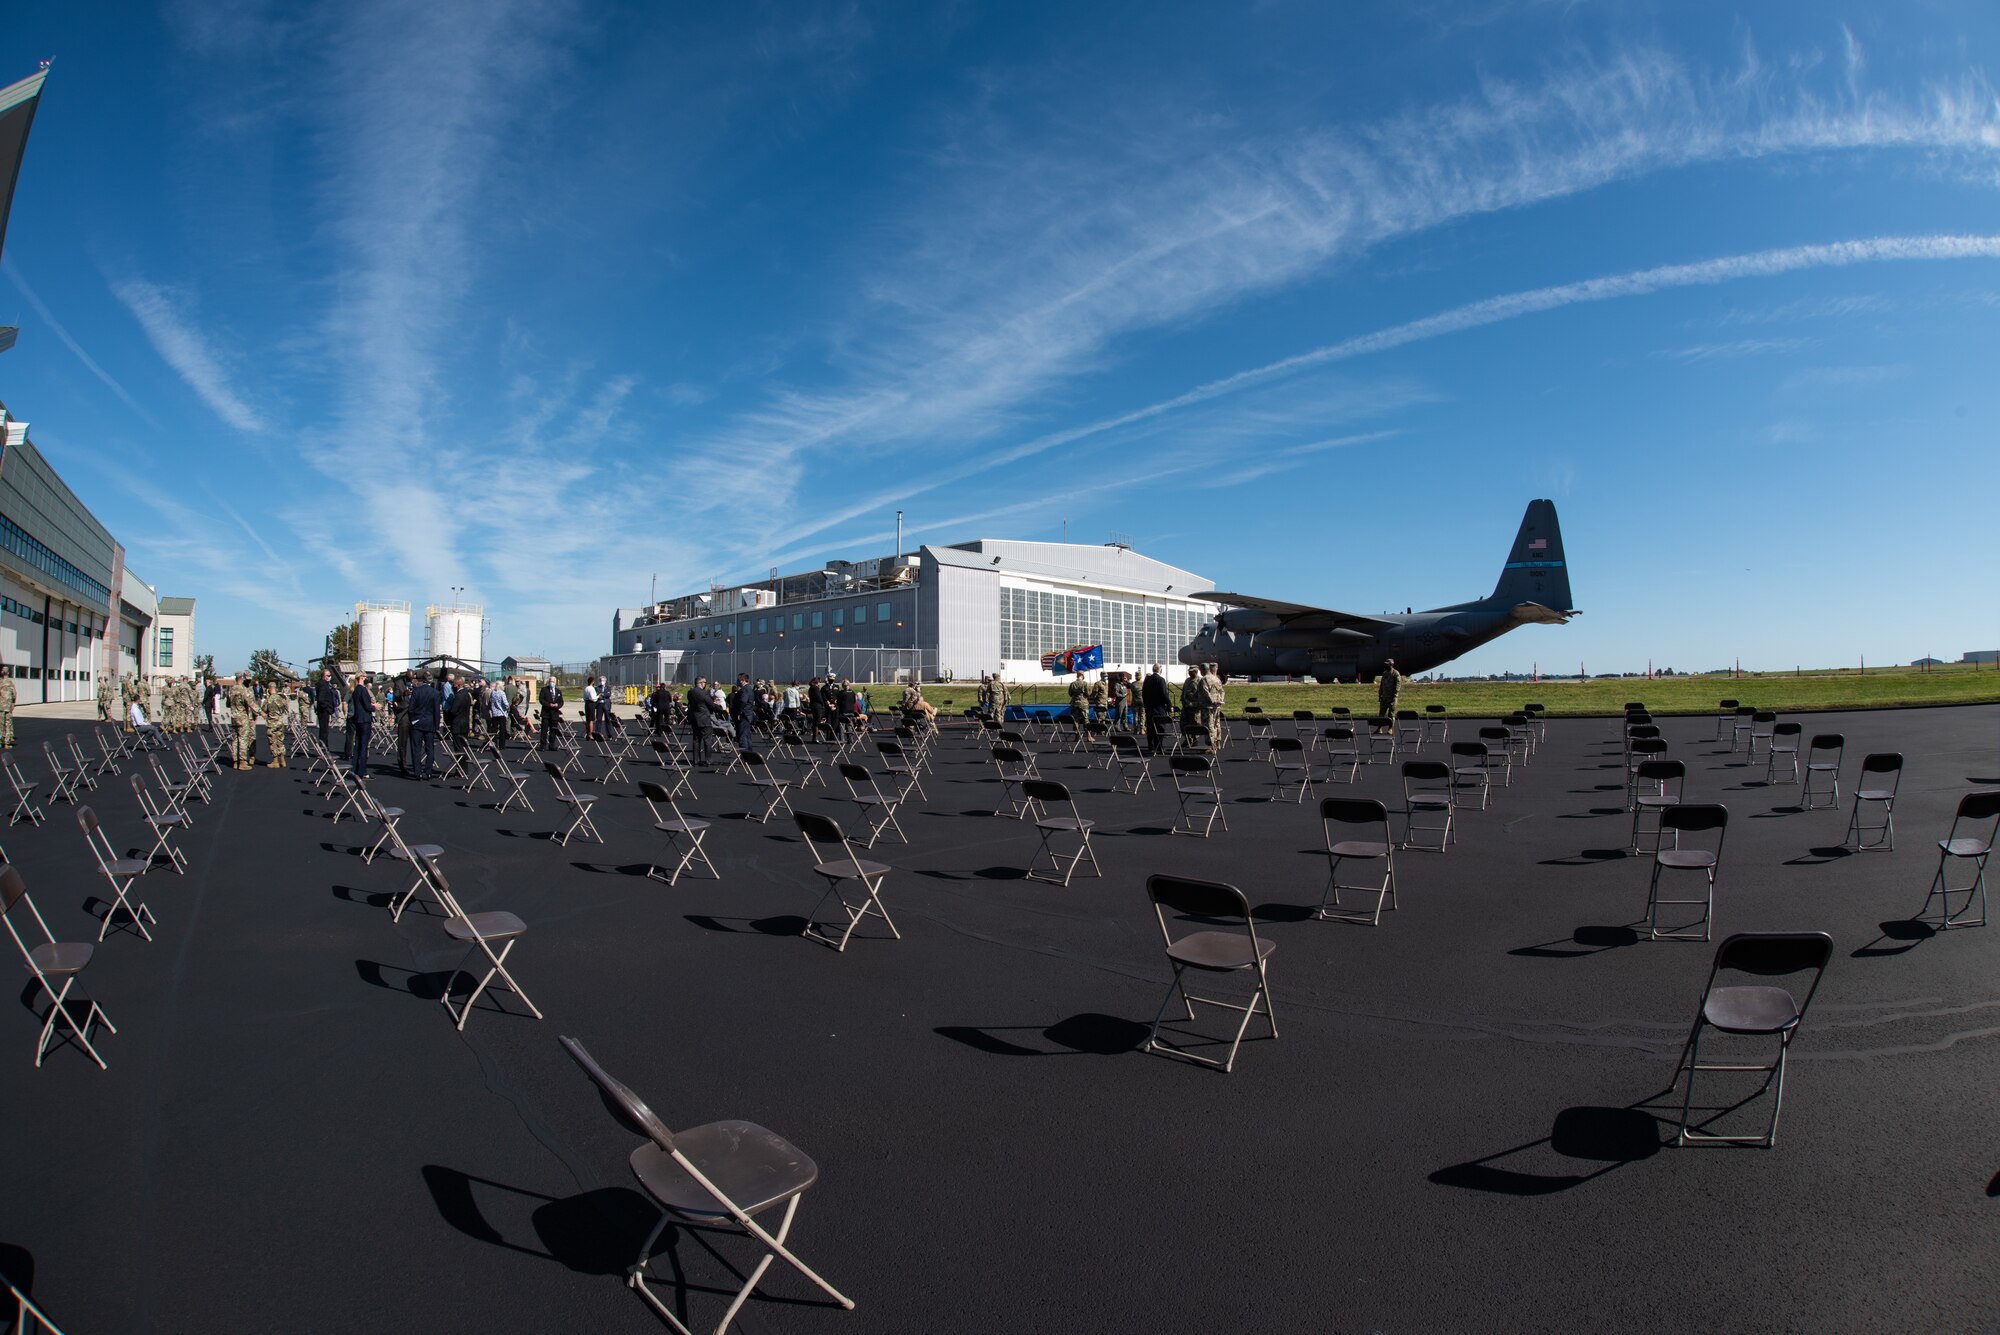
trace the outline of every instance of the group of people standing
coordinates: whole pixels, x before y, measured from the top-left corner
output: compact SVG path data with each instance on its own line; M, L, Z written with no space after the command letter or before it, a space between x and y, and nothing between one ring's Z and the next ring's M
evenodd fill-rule
M154 684L128 673L115 677L100 672L97 681L95 697L99 721L134 728L138 726L133 713L135 706L146 726L157 726L167 733L192 732L202 722L204 683L193 677L167 677L159 680L159 705L156 712L153 708Z
M831 676L813 678L803 684L795 680L785 686L739 672L733 687L700 676L686 691L678 694L665 682L656 682L644 699L650 725L657 734L685 725L688 729L693 763L707 763L716 733L732 732L740 749L751 749L758 725L784 724L817 737L831 737L865 722L872 703L867 692L848 681Z
M1214 750L1222 732L1226 687L1217 664L1190 666L1176 696L1160 664L1155 663L1144 677L1135 681L1122 672L1092 681L1079 672L1068 685L1068 715L1079 728L1094 720L1144 728L1148 754L1159 754L1166 728L1177 716L1184 736L1207 738L1196 749ZM982 674L978 691L978 711L988 718L1003 723L1009 698L1008 685L996 674Z
M369 751L380 710L386 709L394 731L397 769L404 776L425 779L438 776L440 747L505 746L512 739L535 734L531 713L539 707L542 746L554 745L556 731L563 725L564 693L555 680L524 677L490 681L477 677L465 679L450 669L439 671L406 671L379 683L357 676L344 698L329 672L322 672L306 700L316 717L320 739L330 746L330 730L344 725L345 756L357 777L367 778ZM610 712L600 683L588 695L594 707L602 700L602 713L590 713L593 736Z

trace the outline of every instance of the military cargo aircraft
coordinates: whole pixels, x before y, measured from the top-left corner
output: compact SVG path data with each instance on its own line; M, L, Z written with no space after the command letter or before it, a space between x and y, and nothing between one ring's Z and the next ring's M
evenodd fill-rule
M1405 615L1366 616L1219 591L1194 595L1225 607L1177 656L1182 664L1215 663L1224 676L1298 675L1326 682L1374 681L1390 658L1404 675L1429 671L1523 624L1564 624L1579 612L1569 606L1571 594L1555 506L1547 499L1531 500L1493 594L1484 599Z

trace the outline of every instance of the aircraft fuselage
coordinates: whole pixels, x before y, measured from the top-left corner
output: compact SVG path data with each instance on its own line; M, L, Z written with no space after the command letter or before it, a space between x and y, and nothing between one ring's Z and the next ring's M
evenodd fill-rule
M1400 672L1409 675L1430 671L1522 624L1511 605L1503 608L1480 602L1380 619L1397 623L1393 628L1372 635L1348 630L1297 630L1229 631L1216 622L1207 623L1177 657L1182 664L1213 662L1229 677L1290 675L1309 676L1321 681L1371 681L1380 674L1386 659L1393 658Z
M1196 596L1221 605L1219 612L1177 656L1182 664L1213 662L1226 676L1309 676L1321 682L1375 680L1390 658L1406 676L1429 671L1523 624L1562 624L1575 614L1558 520L1551 500L1530 501L1492 594L1476 601L1401 615L1358 615L1249 595L1213 591Z

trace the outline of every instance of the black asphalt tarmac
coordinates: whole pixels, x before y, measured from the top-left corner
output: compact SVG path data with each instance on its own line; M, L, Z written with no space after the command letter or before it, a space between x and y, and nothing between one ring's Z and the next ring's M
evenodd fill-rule
M674 1126L742 1117L781 1131L820 1163L791 1241L858 1305L846 1313L781 1264L737 1319L742 1332L1603 1330L1992 1330L2000 1327L2000 928L1932 933L1915 923L1958 797L2000 783L2000 707L1809 716L1805 730L1846 734L1841 808L1806 812L1693 718L1664 724L1693 799L1729 806L1715 931L1826 930L1834 959L1796 1044L1776 1148L1673 1148L1679 1101L1666 1093L1716 945L1639 939L1651 860L1628 855L1616 722L1565 719L1448 852L1399 854L1400 906L1375 927L1315 920L1326 869L1316 806L1267 801L1270 768L1236 747L1222 768L1230 830L1205 840L1172 833L1172 788L1130 796L1080 755L1042 758L1095 821L1103 876L1062 887L1022 879L1037 842L1031 824L992 816L998 793L987 753L954 727L901 819L911 842L878 844L900 942L871 920L842 955L797 934L820 889L790 823L743 819L754 799L739 777L695 776L721 881L686 877L673 889L643 875L659 844L633 782L611 784L596 816L607 842L558 844L549 781L532 780L533 813L494 814L491 796L381 775L371 782L414 840L435 842L468 909L511 909L529 925L509 964L547 1018L489 993L460 1034L437 998L460 954L426 903L393 925L384 904L408 868L356 856L366 836L290 772L225 772L187 839L188 875L159 866L142 880L157 940L114 929L82 982L120 1028L99 1038L108 1073L67 1045L30 1067L43 998L24 987L0 1024L0 1123L6 1130L0 1260L69 1332L388 1330L653 1331L664 1327L621 1280L653 1216L624 1163L635 1144L556 1042L572 1034ZM1232 1075L1139 1051L1170 976L1143 883L1158 871L1229 881L1259 906L1281 1036L1247 1040ZM94 939L105 890L68 805L0 837L60 937ZM660 1289L705 1330L759 1253L740 1239L669 1232L654 1262ZM1850 854L1840 846L1861 755L1904 753L1896 852ZM141 842L136 800L122 777L89 796L122 848ZM31 777L44 777L39 741L75 724L22 721L19 753ZM1387 765L1366 769L1353 791L1401 805ZM853 809L816 786L797 805L847 818ZM1769 1105L1756 1099L1714 1129L1759 1128Z

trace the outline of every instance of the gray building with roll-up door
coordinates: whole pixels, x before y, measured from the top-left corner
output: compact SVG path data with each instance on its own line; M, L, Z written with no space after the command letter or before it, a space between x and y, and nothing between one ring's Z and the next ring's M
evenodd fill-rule
M13 677L18 703L93 699L99 673L157 676L159 601L154 590L126 568L123 548L72 491L29 439L28 423L13 418L0 403L0 669ZM174 651L192 656L191 601L188 627Z
M903 679L920 664L925 679L971 679L996 670L1010 681L1050 680L1040 656L1079 645L1102 644L1106 670L1141 671L1153 661L1168 665L1216 609L1191 595L1213 588L1210 580L1122 546L981 539L858 562L835 561L793 575L695 593L614 612L612 655L599 664L615 683L731 677L739 671L781 682L829 673L862 681Z

